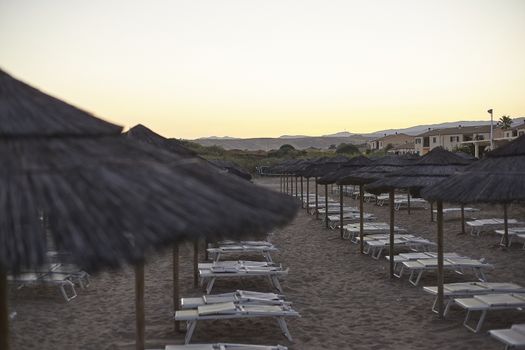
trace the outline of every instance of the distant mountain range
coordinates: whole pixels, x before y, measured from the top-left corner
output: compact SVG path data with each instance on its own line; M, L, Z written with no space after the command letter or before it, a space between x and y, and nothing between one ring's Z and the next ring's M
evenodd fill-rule
M315 148L326 149L333 145L337 145L341 143L364 144L369 140L387 135L398 133L402 133L410 135L418 135L430 129L440 129L460 126L489 125L490 121L462 121L448 122L436 124L420 125L399 129L387 129L369 133L360 134L344 131L332 134L320 136L292 135L283 135L277 138L251 138L243 139L226 136L222 137L214 136L192 140L204 146L218 145L226 149L257 150L267 150L277 149L284 144L289 144L298 149ZM525 118L513 118L513 126L524 123Z

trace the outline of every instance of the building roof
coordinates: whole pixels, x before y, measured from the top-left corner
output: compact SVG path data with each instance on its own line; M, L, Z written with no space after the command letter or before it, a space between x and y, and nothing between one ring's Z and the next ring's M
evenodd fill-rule
M399 136L410 138L414 138L414 136L409 135L402 133L398 133L394 134L386 135L385 136L371 140L369 141L386 141L392 139L394 139Z
M490 125L477 125L475 126L461 126L449 128L436 129L430 130L424 133L417 135L416 137L434 136L441 135L452 135L461 134L484 133L490 133ZM496 128L496 124L494 124L494 129Z

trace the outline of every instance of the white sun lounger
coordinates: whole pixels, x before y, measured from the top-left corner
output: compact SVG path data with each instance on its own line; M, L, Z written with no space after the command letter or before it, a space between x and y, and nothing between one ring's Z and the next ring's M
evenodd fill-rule
M471 270L479 281L486 282L486 277L483 271L494 267L490 264L486 263L482 261L468 258L445 258L443 264L445 270L451 270L459 274L463 275L467 269ZM425 271L437 271L437 258L435 259L423 259L403 262L403 270L406 270L410 272L409 281L412 285L417 286Z
M86 272L79 269L76 265L67 263L47 263L29 271L22 271L27 273L48 274L55 274L59 276L58 280L64 275L72 282L76 283L83 289L87 288L90 284L90 275Z
M340 205L339 202L337 206L329 206L328 210L328 214L331 215L335 215L340 213ZM343 206L343 214L348 213L359 213L359 210L355 207ZM326 212L326 210L324 207L318 209L319 214L323 214L323 216Z
M491 231L501 227L504 223L504 219L491 218L493 219L481 219L470 221L465 222L471 229L470 234L474 236L479 236L481 232L487 231ZM508 219L508 224L511 225L522 224L519 222L515 219Z
M8 276L8 281L12 283L17 284L18 289L25 287L25 286L42 284L43 285L50 285L57 286L60 292L64 299L68 302L77 297L77 295L74 284L69 278L69 274L51 273L22 273L15 276Z
M358 212L344 212L343 215L343 225L349 223L355 223L355 222L360 220L360 216ZM328 218L329 223L329 227L332 229L338 228L340 224L340 215L330 215ZM366 221L369 221L375 219L375 215L368 213L364 213L362 218Z
M485 282L463 282L459 283L454 283L444 284L444 299L447 301L444 312L445 316L454 302L454 298L462 298L476 295L506 293L525 293L525 288L515 283ZM432 307L432 311L437 313L437 290L437 286L427 286L422 289L428 293L436 296L435 300Z
M299 313L291 308L289 305L262 305L252 304L244 305L231 302L222 303L200 306L195 309L181 310L175 312L175 321L187 321L187 330L185 340L185 345L190 342L198 320L220 320L229 319L252 318L271 317L276 318L283 333L291 342L292 338L289 332L286 324L285 317L298 317Z
M223 343L218 343L214 344L199 344L177 345L169 345L165 347L165 350L287 350L288 348L284 346L278 345L274 346L254 345L241 344Z
M394 208L397 212L398 211L402 208L408 208L408 200L405 195L405 197L403 198L399 198L394 200ZM427 201L423 199L419 198L411 198L410 203L411 208L426 208Z
M488 311L503 310L522 310L525 306L525 294L513 293L507 294L496 294L476 295L470 298L458 298L454 299L454 303L467 310L467 313L463 324L468 329L476 333L480 331L482 327ZM477 322L473 321L475 325L470 326L471 315L476 312L480 312L480 316Z
M437 252L410 252L408 253L401 253L394 256L394 276L400 278L403 276L404 268L403 262L413 261L425 259L437 259ZM456 253L444 253L444 258L466 258L463 256L461 256ZM384 257L388 260L391 258L388 255ZM399 269L399 272L396 271Z
M443 213L444 215L451 214L460 214L461 212L461 208L459 207L453 207L449 208L445 208L443 209ZM476 208L470 207L464 207L463 210L465 214L469 214L473 213L478 212L481 210ZM434 209L433 211L436 215L437 213L437 209Z
M525 348L525 324L514 324L510 329L506 329L490 330L489 334L496 339L505 344L505 350L515 348Z
M257 253L262 254L266 261L271 262L273 261L270 253L278 251L278 249L272 245L260 245L240 244L236 245L232 244L227 245L220 245L219 247L211 248L206 249L212 256L214 261L220 261L221 256L225 255L236 254L244 254Z
M520 238L519 235L524 235L525 233L525 227L514 227L508 229L508 234L509 246L512 244L513 238L518 237L516 238ZM504 229L497 229L499 230L495 230L495 233L501 236L500 245L504 246Z
M373 223L365 222L363 226L363 234L365 235L383 233L388 233L390 229L389 224L382 222L377 223ZM353 243L357 243L356 237L359 237L360 227L359 223L352 223L343 226L344 230L343 238L350 238ZM406 232L406 230L398 227L394 225L394 232Z
M247 261L218 261L220 262L208 263L200 263L198 267L202 285L207 281L206 291L209 295L217 278L223 278L257 277L262 276L268 277L269 280L272 286L282 293L282 289L278 277L287 275L289 270L288 267L285 271L282 266L267 262Z
M228 302L247 304L253 303L258 304L279 305L291 303L285 301L283 295L272 293L266 293L238 290L234 292L211 295L204 295L200 297L181 298L181 309L195 308L199 306L204 305Z
M429 248L437 245L433 242L424 238L406 234L399 235L396 235L394 239L394 249L403 248L407 248L413 251L419 252L420 251L428 251ZM390 245L389 235L383 234L377 235L369 235L363 238L366 246L365 253L370 255L374 259L378 260L381 256L385 249L388 249Z

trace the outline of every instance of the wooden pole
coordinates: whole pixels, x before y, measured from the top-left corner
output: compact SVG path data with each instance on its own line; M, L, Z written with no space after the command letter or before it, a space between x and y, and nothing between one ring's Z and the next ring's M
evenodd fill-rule
M319 219L318 206L318 190L317 177L314 178L315 184L315 211L316 219Z
M437 263L438 261L437 279L438 293L437 297L438 315L440 319L444 319L444 307L443 303L444 291L444 271L443 266L444 262L443 251L444 253L443 240L443 203L439 200L437 203Z
M327 184L323 185L325 186L325 226L327 229L329 228L328 221L328 186Z
M204 252L205 256L204 260L207 261L208 261L209 257L208 251L209 243L210 243L208 238L205 238L205 248Z
M465 234L465 217L464 208L464 204L461 204L461 234Z
M179 310L180 297L179 280L179 248L176 243L173 247L173 254L172 252L173 258L173 299L174 315L177 310ZM180 323L177 321L175 321L175 331L180 333Z
M306 179L306 209L308 214L310 213L309 202L309 197L310 199L309 192L309 186L310 180L308 176Z
M344 235L343 220L343 186L341 185L339 186L340 202L340 234L342 240Z
M295 176L295 197L298 198L298 178L299 177Z
M144 263L140 263L135 266L135 292L136 300L135 298L136 320L136 350L145 350L145 322L144 299Z
M7 274L5 270L0 266L0 350L9 350L9 317L8 313L7 284Z
M389 193L389 197L390 217L390 241L389 248L390 278L393 279L394 277L394 189L391 189Z
M303 177L301 176L300 184L301 200L301 207L304 208L304 201L303 184Z
M197 238L193 243L194 247L193 262L193 284L194 288L198 288L198 273L199 253L199 241Z
M282 194L283 190L283 179L282 175L279 175L280 183L280 191Z
M289 177L290 181L290 196L293 196L294 191L293 186L293 177L291 176Z
M505 247L509 247L508 227L508 218L507 203L505 203L503 204L504 214L504 245Z
M434 221L433 210L433 202L430 202L430 221L432 222Z
M360 225L360 234L359 232L360 238L360 253L363 254L364 252L364 222L363 205L364 189L362 184L360 184L359 187L359 193L360 191L359 200L359 205Z
M411 201L410 190L408 187L407 191L408 191L407 195L408 209L407 207L408 215L412 214L411 213Z

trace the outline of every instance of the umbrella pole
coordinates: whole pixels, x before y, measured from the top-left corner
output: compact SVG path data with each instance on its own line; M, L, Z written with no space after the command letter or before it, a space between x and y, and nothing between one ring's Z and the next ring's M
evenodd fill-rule
M505 247L509 247L508 227L508 219L507 204L505 203L503 204L504 214L504 245Z
M318 190L317 177L314 178L315 184L315 211L316 219L319 219L318 206Z
M135 298L136 320L136 350L145 350L145 322L144 299L144 263L140 263L135 266L135 292L136 300Z
M295 196L297 199L298 195L298 179L296 175L295 177Z
M444 249L443 244L443 205L442 201L437 201L437 262L438 260L437 279L438 293L437 297L438 315L441 320L444 316L444 307L443 303L444 289L444 278L443 263L444 265L443 252Z
M293 191L294 193L293 187L294 189L293 184L293 178L292 176L288 177L290 178L290 196L293 196Z
M306 181L306 209L308 214L310 213L309 202L309 197L310 199L309 192L309 186L310 180L307 176Z
M173 300L174 314L179 308L180 295L179 282L179 248L176 243L173 247L173 254L172 252L173 258ZM180 333L180 323L177 321L175 321L175 331Z
M204 256L205 254L204 260L207 261L208 261L209 257L208 250L207 250L209 246L209 242L208 238L205 238L205 245Z
M408 215L412 214L411 213L411 201L410 203L411 198L410 193L410 189L408 189L407 198L408 210L407 208L408 212Z
M390 218L390 235L389 240L390 238L389 249L389 254L390 274L390 278L393 279L394 277L394 189L391 189L389 195Z
M359 205L360 225L360 230L359 234L360 238L360 253L363 254L364 252L364 224L363 205L364 189L362 184L360 185L359 186L359 194L360 192L359 199Z
M433 202L430 202L430 221L432 222L434 221L433 210Z
M464 206L465 205L461 204L461 234L465 234L465 221Z
M304 208L304 201L303 184L303 177L301 176L300 184L301 200L301 207Z
M323 185L325 186L325 226L328 230L329 227L328 222L328 186L327 184Z
M344 235L343 220L343 186L341 185L339 186L340 202L340 225L339 223L340 229L340 234L342 240Z
M280 182L280 192L282 193L283 192L282 189L282 175L279 176Z
M0 266L0 349L9 350L9 318L8 311L7 288L7 274L5 270Z
M193 282L194 288L198 288L198 270L199 250L199 240L197 239L192 243L194 243L194 247L193 264Z

